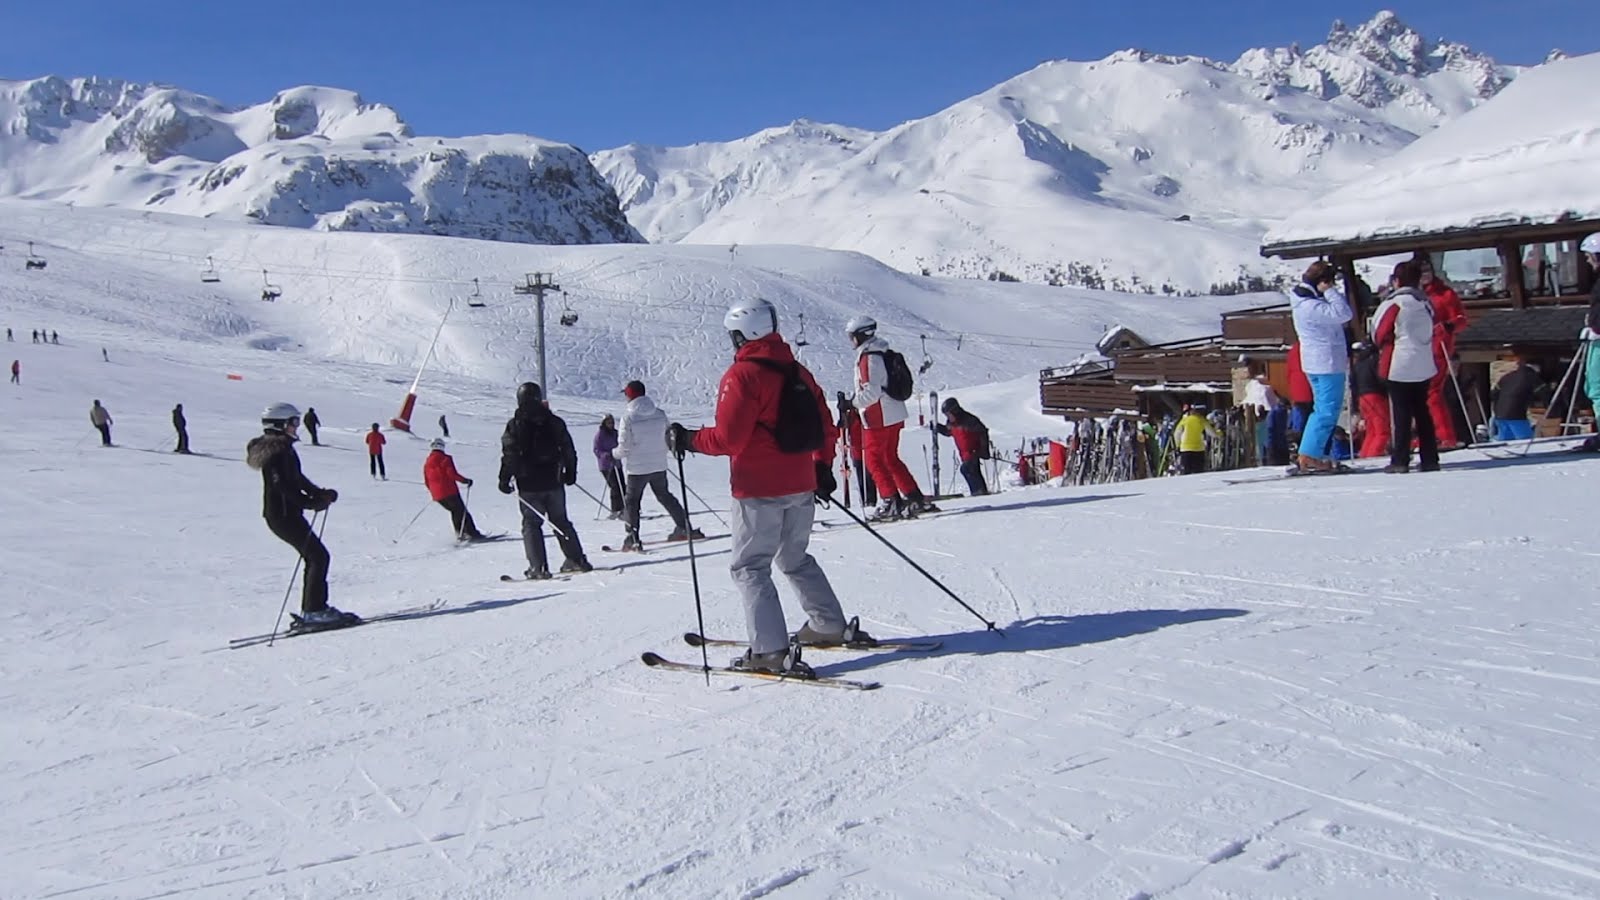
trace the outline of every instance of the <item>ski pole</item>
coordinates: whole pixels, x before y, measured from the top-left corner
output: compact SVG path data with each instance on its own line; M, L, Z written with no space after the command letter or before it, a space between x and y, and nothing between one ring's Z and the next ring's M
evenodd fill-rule
M987 620L972 607L882 535L862 518L847 508L838 506L846 515L860 525L942 591L985 624L988 630L993 631L1004 637L1004 632L992 621ZM832 499L831 498L825 498L824 503Z
M689 487L684 476L684 464L682 455L677 456L678 477L682 490L685 521L692 583L697 619L697 634L705 635L700 587L698 582L697 563L694 541L694 534L688 504ZM709 688L710 682L710 666L706 644L702 640L701 645L705 679Z
M321 524L310 531L298 549L299 554L294 565L279 612L272 630L272 636L268 638L267 646L272 646L277 635L295 579L302 563L304 553L313 535L320 540L320 536L327 522L328 511L325 507L321 512L322 518ZM317 518L314 512L313 521Z
M409 529L420 517L425 512L432 501L430 500L423 505L391 543L397 544L404 535Z
M461 517L461 524L456 531L456 536L458 541L462 540L463 531L466 520L466 516L467 504L470 499L471 484L468 484L464 491L465 495L463 498L463 514Z
M713 515L725 528L729 527L727 522L696 492L692 488L688 486L682 475L680 465L680 471L677 476L683 489L686 493L683 502L687 511L687 495L692 494L707 512Z

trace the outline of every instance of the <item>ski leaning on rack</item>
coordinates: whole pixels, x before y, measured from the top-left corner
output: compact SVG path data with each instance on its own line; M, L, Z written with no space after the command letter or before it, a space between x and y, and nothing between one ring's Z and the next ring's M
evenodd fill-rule
M914 652L930 652L942 648L942 641L926 639L900 638L887 638L861 642L839 643L807 643L802 645L805 650L833 651L842 650L868 652L878 650ZM747 647L749 642L743 640L708 638L691 632L683 634L684 641L691 647Z
M708 672L713 675L744 677L791 684L859 691L874 690L882 686L877 682L864 682L834 677L820 676L809 678L797 677L768 672L713 666L708 669L699 664L684 663L668 660L653 652L646 652L641 655L641 660L649 667L698 675Z
M314 627L301 627L294 625L282 631L249 636L230 640L229 649L237 649L266 643L275 639L280 640L324 632L345 630L369 624L386 621L401 620L423 616L443 606L445 601L441 599L431 603L366 617L350 623L318 628Z

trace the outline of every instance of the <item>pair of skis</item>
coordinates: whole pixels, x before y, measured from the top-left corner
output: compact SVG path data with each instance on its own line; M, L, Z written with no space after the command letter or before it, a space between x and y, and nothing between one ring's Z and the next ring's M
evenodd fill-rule
M302 624L297 616L289 629L232 639L229 643L229 649L236 649L322 632L344 630L374 623L423 617L442 607L446 601L440 599L430 603L367 617L354 617L349 620L320 627Z
M694 674L749 677L765 680L857 691L873 690L882 686L879 682L866 682L829 676L803 677L763 671L741 669L728 666L713 666L708 669L702 665L669 660L652 651L641 654L641 661L649 667ZM942 646L941 641L924 639L897 639L891 638L841 644L802 644L805 650L834 651L869 651L931 652ZM693 647L717 647L732 648L749 646L746 641L709 638L690 632L683 635L684 642Z

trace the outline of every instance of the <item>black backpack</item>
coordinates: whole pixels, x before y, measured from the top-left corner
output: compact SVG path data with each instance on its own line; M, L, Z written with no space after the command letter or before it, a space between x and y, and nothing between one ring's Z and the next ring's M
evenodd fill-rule
M904 357L892 348L881 351L873 351L869 353L879 355L883 358L887 373L887 382L884 388L884 393L891 398L902 402L910 399L914 391L914 377Z
M816 397L801 374L800 363L794 362L786 365L766 359L748 360L768 369L782 373L784 380L779 399L777 424L770 429L781 452L792 453L810 452L819 449L823 443L824 425Z

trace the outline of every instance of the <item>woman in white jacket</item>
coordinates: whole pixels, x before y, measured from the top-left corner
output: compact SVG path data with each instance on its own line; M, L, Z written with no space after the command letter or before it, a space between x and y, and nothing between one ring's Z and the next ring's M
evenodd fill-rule
M1419 288L1423 271L1417 261L1405 261L1395 267L1390 283L1393 293L1375 312L1372 329L1373 341L1380 351L1379 374L1387 382L1393 420L1391 462L1385 472L1406 474L1410 467L1410 446L1414 428L1418 440L1421 472L1439 470L1439 452L1434 424L1427 405L1429 384L1436 372L1433 348L1434 326L1433 306Z
M1345 327L1352 317L1350 306L1342 292L1335 286L1336 271L1331 264L1319 260L1307 268L1303 281L1290 292L1293 319L1300 347L1300 363L1313 391L1313 410L1304 430L1299 449L1298 466L1306 470L1325 470L1334 468L1329 446L1342 407L1348 363Z
M618 443L612 453L622 464L626 479L624 513L627 532L622 549L636 551L643 549L639 534L642 494L648 486L676 524L668 539L676 541L688 538L687 521L683 507L671 493L667 473L669 455L666 440L668 418L645 393L645 387L639 380L628 382L623 391L629 402L619 422ZM696 530L695 538L705 537Z

